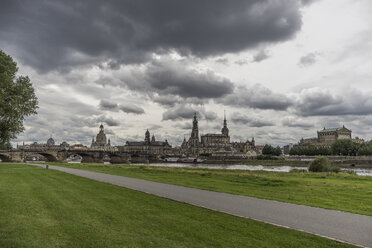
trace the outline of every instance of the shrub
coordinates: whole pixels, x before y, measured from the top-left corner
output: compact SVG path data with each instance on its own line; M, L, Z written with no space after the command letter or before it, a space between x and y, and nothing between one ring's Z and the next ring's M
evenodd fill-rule
M326 172L330 170L330 163L328 158L324 157L319 157L312 161L309 165L309 171L314 172Z
M330 172L334 172L337 173L341 172L341 168L340 167L335 165L331 165L330 168Z
M320 157L318 158L317 158L311 162L308 169L312 172L335 172L337 173L341 171L340 167L332 165L327 157Z

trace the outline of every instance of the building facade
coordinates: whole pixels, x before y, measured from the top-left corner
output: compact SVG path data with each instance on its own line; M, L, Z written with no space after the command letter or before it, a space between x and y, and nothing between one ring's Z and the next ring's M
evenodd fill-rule
M101 149L107 148L111 148L111 143L109 138L108 141L106 135L104 132L104 126L101 124L99 128L100 129L97 135L96 136L96 140L92 139L91 147L92 149L103 148Z
M224 116L223 125L221 133L215 134L212 133L201 135L199 142L199 135L198 122L197 117L195 112L193 120L193 125L191 135L188 141L184 140L181 146L182 154L197 156L195 155L218 155L222 154L226 155L238 153L246 153L254 149L255 144L254 137L251 141L241 142L235 142L231 143L229 134L229 130L227 124L226 116Z
M171 150L171 146L169 145L167 140L163 141L156 141L154 134L150 140L150 132L147 130L145 134L145 138L144 141L127 141L125 145L122 147L122 151L127 152L133 154L154 154L159 155L170 154Z
M24 150L34 150L32 149L40 150L44 150L57 149L55 150L65 149L65 150L69 149L70 145L66 142L65 141L58 145L56 145L55 141L51 136L47 141L46 143L40 143L34 142L31 144L29 144L17 145L17 149Z
M296 146L306 146L311 145L327 147L331 146L335 141L342 139L348 139L358 143L362 143L365 141L364 140L357 137L353 139L352 136L352 131L344 126L336 128L323 128L322 130L318 131L317 132L317 136L316 138L312 138L304 139L302 138Z

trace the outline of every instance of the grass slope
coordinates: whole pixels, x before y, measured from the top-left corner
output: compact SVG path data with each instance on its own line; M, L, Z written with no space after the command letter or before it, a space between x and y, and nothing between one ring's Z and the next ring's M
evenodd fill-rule
M353 247L348 245L340 243L323 238L247 219L232 216L176 202L115 186L55 171L31 167L26 165L0 164L0 247L4 248L13 247L75 247L218 247Z
M346 173L287 173L258 171L224 170L193 168L180 168L145 166L122 165L84 164L58 164L63 166L137 178L209 190L249 196L318 207L333 209L367 215L372 215L372 177L360 176L353 175Z

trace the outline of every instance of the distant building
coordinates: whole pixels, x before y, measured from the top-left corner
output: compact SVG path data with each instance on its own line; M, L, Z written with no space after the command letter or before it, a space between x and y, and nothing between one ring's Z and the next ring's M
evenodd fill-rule
M344 126L336 128L323 128L322 130L318 131L317 132L317 138L312 138L304 139L302 138L296 146L304 146L313 145L327 147L331 146L333 142L334 142L340 139L348 139L358 143L362 143L365 141L364 140L357 137L354 139L352 139L352 131L348 129Z
M222 155L220 154L226 155L238 153L246 153L254 149L255 143L254 138L252 138L252 141L240 142L235 142L231 143L229 134L229 130L227 124L226 116L224 116L223 125L221 133L215 134L208 133L210 134L201 135L201 139L199 142L199 135L198 122L197 117L195 112L193 120L193 125L191 135L188 141L184 140L181 146L183 154L192 155Z
M260 145L259 146L255 146L255 150L257 154L258 155L262 154L262 152L264 148L264 146Z
M147 130L145 134L145 138L144 141L127 141L125 145L126 146L121 147L122 151L132 153L137 153L142 154L140 153L161 155L166 154L170 154L171 148L171 147L166 139L163 143L163 141L156 141L154 134L150 140L150 132Z
M87 151L89 148L88 147L83 145L84 144L73 144L75 145L71 145L69 150L74 150L83 151Z
M253 136L251 141L247 140L246 142L232 142L231 144L234 149L239 152L246 153L250 151L256 150L255 149L255 141Z
M227 126L227 122L226 117L225 115L223 123L223 127L221 130L221 134L210 134L202 135L201 138L201 146L207 150L209 150L206 148L210 148L223 147L228 146L230 142L229 130Z
M69 144L66 142L65 141L60 144L61 145L56 145L54 140L51 136L47 141L46 143L40 143L34 142L31 144L29 144L17 145L17 149L24 150L28 150L37 149L39 150L44 149L69 149Z
M115 149L111 145L110 139L107 139L106 135L104 132L104 126L101 124L99 128L100 129L98 134L96 136L96 140L92 139L91 148L92 149L105 149L103 150L110 149Z

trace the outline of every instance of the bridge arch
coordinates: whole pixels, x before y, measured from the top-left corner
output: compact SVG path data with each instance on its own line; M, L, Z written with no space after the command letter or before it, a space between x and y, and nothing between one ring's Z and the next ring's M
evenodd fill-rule
M31 153L27 153L24 159L27 160L27 158L29 158L33 156L37 156L40 155L45 158L46 161L49 162L55 162L59 160L53 155L48 153L42 152L33 152Z
M90 154L85 152L73 151L75 152L70 152L68 157L75 156L76 156L76 155L81 157L82 158L81 163L90 163L95 162L95 161L94 157Z
M4 154L0 154L1 163L2 162L11 162L12 160L10 157Z

